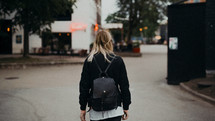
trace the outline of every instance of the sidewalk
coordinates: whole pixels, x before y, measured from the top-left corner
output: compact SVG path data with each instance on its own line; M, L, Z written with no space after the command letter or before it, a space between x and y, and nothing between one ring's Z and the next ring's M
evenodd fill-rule
M72 56L68 56L52 55L40 56L42 55L29 55L29 58L22 58L22 55L0 55L0 68L16 69L29 67L30 66L41 66L56 65L60 65L79 64L83 64L85 59L85 57Z
M205 78L199 78L191 80L187 82L180 83L181 88L190 93L193 95L194 95L214 105L215 105L215 75L210 76Z

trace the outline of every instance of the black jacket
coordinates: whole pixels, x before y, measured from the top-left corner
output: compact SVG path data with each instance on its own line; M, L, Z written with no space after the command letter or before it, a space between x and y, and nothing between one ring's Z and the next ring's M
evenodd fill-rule
M119 96L118 105L121 106L121 102L123 104L123 108L124 110L128 110L131 103L131 95L129 89L129 83L128 79L125 65L122 58L118 56L115 56L115 58L107 72L108 76L114 79L114 80L118 86L120 91L121 92ZM91 106L90 99L90 98L92 94L90 90L94 79L98 78L100 73L98 68L94 60L92 62L88 62L87 59L86 59L84 63L83 69L82 71L79 90L80 92L79 98L79 102L81 106L80 109L82 110L86 110L86 108L87 102L89 107ZM100 53L93 56L95 57L97 62L102 70L103 72L109 64L104 58L104 56ZM113 58L108 57L110 61Z

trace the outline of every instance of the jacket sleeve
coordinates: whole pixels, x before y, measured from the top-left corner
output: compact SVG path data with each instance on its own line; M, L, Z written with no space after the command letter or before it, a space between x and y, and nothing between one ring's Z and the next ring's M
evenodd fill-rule
M90 86L90 82L89 78L90 80L89 73L89 65L87 61L87 58L84 63L81 75L81 79L79 85L79 93L80 91L79 99L80 109L82 110L86 110L86 107L88 100L90 93L89 95Z
M119 74L120 78L119 83L122 96L123 108L124 110L128 110L129 108L130 103L131 105L131 96L129 88L129 82L128 80L126 68L123 60L121 58L120 72L120 76Z

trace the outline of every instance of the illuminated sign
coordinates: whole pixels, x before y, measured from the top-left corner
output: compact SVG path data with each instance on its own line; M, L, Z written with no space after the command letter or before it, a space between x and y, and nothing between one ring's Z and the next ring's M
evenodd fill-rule
M169 37L169 49L172 50L177 50L178 48L178 37Z
M71 32L77 31L80 30L85 30L87 27L87 25L83 23L72 23L70 29L71 27Z

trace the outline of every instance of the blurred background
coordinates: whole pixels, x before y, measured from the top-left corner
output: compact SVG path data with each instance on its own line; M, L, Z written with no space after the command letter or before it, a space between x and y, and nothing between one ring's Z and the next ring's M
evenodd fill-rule
M85 59L90 52L97 33L101 30L106 30L110 32L113 38L114 50L115 54L122 56L127 68L132 98L129 121L133 121L137 120L144 121L214 121L215 117L214 113L215 95L215 0L36 0L0 0L0 121L79 121L79 106L78 101L80 76Z

